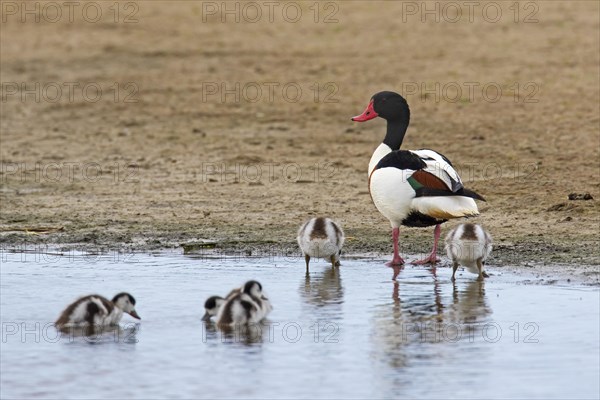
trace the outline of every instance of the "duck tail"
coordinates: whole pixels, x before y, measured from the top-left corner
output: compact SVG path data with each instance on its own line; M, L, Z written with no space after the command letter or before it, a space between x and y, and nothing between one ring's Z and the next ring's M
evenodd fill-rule
M465 188L461 188L454 192L448 190L433 188L421 187L415 190L416 198L433 197L439 197L460 196L479 200L486 201L482 196L475 192L471 190Z
M455 193L457 194L466 197L468 197L486 202L485 198L473 191L465 188L461 188L460 190Z

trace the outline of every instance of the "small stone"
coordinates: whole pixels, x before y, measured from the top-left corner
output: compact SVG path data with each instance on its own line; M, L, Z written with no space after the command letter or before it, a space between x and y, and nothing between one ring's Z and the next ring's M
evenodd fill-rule
M586 193L588 192L584 193L571 193L568 195L568 199L571 200L593 200L593 198L590 193Z

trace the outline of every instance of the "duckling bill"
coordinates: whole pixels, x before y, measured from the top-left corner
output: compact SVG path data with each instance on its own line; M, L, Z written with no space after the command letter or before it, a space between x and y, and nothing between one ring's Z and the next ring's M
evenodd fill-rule
M323 258L331 262L332 267L340 266L340 259L341 251L345 238L342 228L335 222L329 218L323 217L319 217L311 219L303 224L298 231L297 240L300 247L305 257L306 267L306 271L309 272L309 265L311 257Z

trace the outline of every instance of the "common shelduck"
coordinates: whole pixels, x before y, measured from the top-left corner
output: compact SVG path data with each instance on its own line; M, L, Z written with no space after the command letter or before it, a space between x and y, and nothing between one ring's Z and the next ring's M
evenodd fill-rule
M135 309L136 302L133 296L128 293L119 293L110 301L105 297L98 295L90 295L80 298L68 306L62 313L55 323L55 326L59 329L64 329L76 327L89 327L94 328L114 325L118 324L124 312L137 319L141 319Z
M452 280L455 280L455 274L460 264L464 266L471 272L479 275L479 280L483 280L483 278L488 276L484 271L485 262L492 250L492 240L488 232L479 225L469 223L465 223L459 225L449 232L445 240L446 253L453 263L453 269Z
M273 308L260 283L256 281L252 280L245 283L240 292L233 295L226 299L225 303L220 307L217 316L217 325L223 327L227 327L258 323L268 315Z
M399 226L420 227L435 226L433 248L430 255L416 264L436 263L438 259L436 255L438 243L441 231L440 224L452 218L468 217L478 215L478 209L474 199L484 200L480 195L463 187L460 177L448 159L441 154L429 149L413 150L399 150L410 121L410 111L406 100L399 94L387 90L376 94L372 97L365 111L360 115L352 118L353 121L364 122L379 116L387 121L387 132L383 141L377 148L370 159L368 173L370 195L376 207L391 223L394 252L393 259L387 265L396 266L403 265L405 261L399 256L398 244Z
M311 257L323 258L331 262L333 268L340 265L339 261L343 244L345 239L343 230L338 224L329 218L317 217L309 220L300 227L297 238L298 243L305 257L306 265L306 271L309 272L309 264Z

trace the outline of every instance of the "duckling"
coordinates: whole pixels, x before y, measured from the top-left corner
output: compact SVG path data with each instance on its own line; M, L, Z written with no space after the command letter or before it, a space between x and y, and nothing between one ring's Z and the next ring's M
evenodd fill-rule
M136 302L133 296L128 293L123 292L118 294L110 301L105 297L98 295L89 295L80 298L68 306L62 313L55 323L55 325L58 329L62 329L81 326L97 327L114 325L118 324L124 312L137 319L141 319L135 309Z
M455 281L455 274L459 264L465 266L470 272L479 274L479 280L483 280L483 278L488 276L484 271L484 265L487 258L492 250L492 239L487 231L479 225L469 223L465 223L459 225L449 232L445 240L447 256L453 261L453 269L452 280Z
M267 316L273 308L260 283L256 281L252 280L245 283L238 293L231 291L232 296L226 299L225 303L219 308L217 316L217 324L224 327L257 323Z
M317 217L309 220L300 227L297 238L298 243L305 257L307 274L308 274L310 258L313 257L324 258L331 262L332 267L340 266L339 260L342 248L345 238L343 231L340 226L329 218Z
M231 290L228 295L224 298L220 296L212 296L207 299L204 306L205 310L205 314L202 318L203 321L210 321L211 317L216 316L218 313L221 307L225 304L226 300L236 294L241 293L242 288L236 288Z
M210 296L206 301L204 305L205 310L205 314L202 318L203 321L209 321L212 317L217 315L219 310L225 302L224 298L220 296Z

